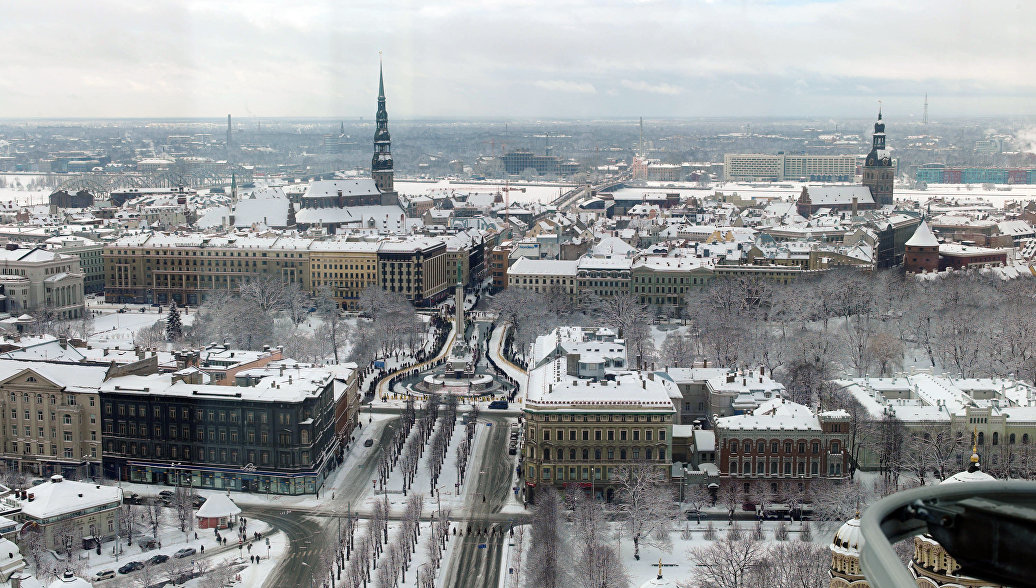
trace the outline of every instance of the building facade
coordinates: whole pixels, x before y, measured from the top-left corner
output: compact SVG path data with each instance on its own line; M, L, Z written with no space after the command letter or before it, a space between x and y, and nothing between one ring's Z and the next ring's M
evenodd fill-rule
M12 314L28 312L48 312L60 319L72 319L81 317L85 314L84 295L84 276L77 256L58 253L39 248L23 249L14 244L10 244L0 252L0 282L4 287L6 310Z
M676 411L670 398L679 394L671 383L652 373L627 371L622 363L610 368L607 350L590 351L584 346L613 348L624 347L620 341L586 341L586 336L597 336L578 328L564 328L538 338L534 349L524 409L525 421L523 457L525 499L533 503L538 489L548 486L562 488L574 486L599 499L611 501L616 490L615 478L623 467L641 464L656 466L668 475L672 459L672 429Z
M104 472L106 477L140 483L179 484L201 488L295 495L317 492L338 462L340 439L335 432L335 375L328 370L294 368L264 378L250 386L215 386L167 375L127 376L110 380L100 388L104 437Z
M769 181L800 180L834 182L852 182L856 176L859 157L855 155L847 155L725 154L724 159L724 172L726 179L750 181L756 180Z
M69 478L92 477L101 475L101 432L99 388L108 370L102 367L67 365L9 360L0 360L0 437L3 447L2 461L7 468L41 476L59 473Z
M721 477L726 484L738 484L746 495L759 491L765 491L777 495L802 492L815 480L842 480L848 477L849 455L847 448L849 428L849 415L844 411L832 411L815 414L806 407L779 397L761 405L751 413L717 419L715 424L717 457Z

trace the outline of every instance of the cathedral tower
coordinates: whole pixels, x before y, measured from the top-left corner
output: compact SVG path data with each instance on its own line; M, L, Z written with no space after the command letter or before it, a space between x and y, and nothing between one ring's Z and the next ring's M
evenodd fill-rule
M377 187L382 192L382 204L395 204L396 200L394 188L394 178L393 163L390 146L390 136L388 128L388 120L382 68L379 63L379 85L378 106L376 116L376 129L374 139L375 150L372 159L371 169L373 178Z
M874 201L879 207L893 204L893 186L895 171L891 157L886 147L885 125L882 119L882 115L879 108L878 119L874 126L874 131L872 139L872 148L866 158L863 173L863 185L869 187Z

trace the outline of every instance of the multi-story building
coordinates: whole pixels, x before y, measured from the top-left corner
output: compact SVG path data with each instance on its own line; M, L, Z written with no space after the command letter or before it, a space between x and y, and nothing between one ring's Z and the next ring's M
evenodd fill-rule
M801 492L814 480L842 480L848 476L849 464L848 438L850 415L844 411L831 411L815 414L808 407L780 398L774 398L761 405L751 413L719 418L715 423L717 462L723 482L742 485L740 489L749 497L753 492L764 491L776 495Z
M509 283L510 256L513 249L511 240L506 240L492 249L489 255L489 268L492 278L492 288L495 291L508 287Z
M711 260L692 257L643 256L634 261L631 271L631 291L641 304L660 306L681 307L684 303L686 295L707 285L714 275Z
M508 287L515 287L534 291L538 293L567 296L571 301L575 301L579 292L577 281L577 274L578 260L542 260L525 257L519 257L507 271Z
M39 248L23 249L14 244L10 244L0 251L0 283L4 288L6 313L19 314L24 312L47 311L62 319L80 318L85 313L84 300L84 278L77 256L58 253Z
M317 493L339 460L341 438L336 433L336 373L323 368L286 368L257 380L244 378L245 386L216 386L201 383L200 371L182 375L125 376L109 380L100 389L104 439L104 470L106 477L143 483L189 484L193 487L284 494Z
M576 280L577 289L583 295L591 294L599 298L613 297L619 294L626 294L630 293L631 271L634 258L626 256L584 256L578 260Z
M104 285L103 243L85 237L71 236L57 236L46 240L44 243L49 250L58 253L78 256L80 263L80 268L83 274L85 293L98 293L103 291Z
M606 350L624 347L620 341L594 340L600 331L567 328L539 337L535 343L525 402L525 443L523 451L525 499L534 502L537 488L576 486L596 497L610 501L615 493L614 478L621 467L636 464L652 464L668 473L672 457L672 428L676 410L672 400L680 395L672 383L652 373L629 371L616 362L615 356L624 356L623 352Z
M319 241L312 244L309 256L312 285L313 290L318 292L325 288L330 288L340 306L347 309L355 309L361 292L368 287L378 283L378 253L379 243L375 241L357 241L349 242L327 241Z
M180 304L198 305L213 291L236 291L250 280L266 276L298 285L315 295L324 285L333 288L343 307L349 307L364 288L374 284L402 293L415 305L426 306L445 297L446 286L446 246L441 238L417 237L386 239L373 243L338 240L321 241L292 237L258 237L187 235L149 233L122 238L104 247L106 283L105 295L108 302L166 303L174 299ZM371 249L375 249L376 268L372 271Z
M382 241L378 250L378 283L385 291L402 293L413 305L421 307L433 305L445 299L448 293L447 286L455 284L455 273L451 275L450 270L455 268L448 268L445 242L440 239L423 237L415 237L404 239L394 239Z
M0 360L0 436L3 448L3 463L8 468L37 475L59 473L73 478L99 476L101 468L101 433L99 388L107 374L109 368L9 360Z
M288 237L238 237L233 235L213 237L200 234L183 235L149 232L122 238L105 246L103 253L106 280L105 287L105 301L116 303L128 302L165 304L173 300L182 305L199 305L213 290L235 291L250 280L262 277L272 277L288 283L299 283L304 290L311 290L308 249L313 240Z
M940 163L928 163L920 166L915 172L915 181L929 183L960 184L980 183L1003 184L1036 184L1036 168L980 168L974 167L968 168L948 166Z
M841 182L848 182L853 180L856 174L859 157L855 155L794 155L781 153L776 155L768 154L725 154L724 159L724 172L727 180L755 180L770 181L799 180Z

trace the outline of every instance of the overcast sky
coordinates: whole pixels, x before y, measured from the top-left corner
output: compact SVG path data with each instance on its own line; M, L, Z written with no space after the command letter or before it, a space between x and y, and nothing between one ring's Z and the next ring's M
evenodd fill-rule
M588 118L592 117L805 116L870 116L881 98L890 119L920 118L925 91L929 94L930 116L1032 114L1036 96L1035 1L980 0L730 0L368 0L284 1L43 0L3 3L0 14L0 117L146 117L291 116L372 117L375 110L378 52L383 51L390 117Z

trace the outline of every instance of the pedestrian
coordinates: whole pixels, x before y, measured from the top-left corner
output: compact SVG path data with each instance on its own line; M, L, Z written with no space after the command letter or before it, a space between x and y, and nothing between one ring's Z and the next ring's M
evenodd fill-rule
M201 545L200 550L201 553L204 553L205 550L204 545Z
M196 530L194 534L195 535L195 539L198 540L198 534Z

